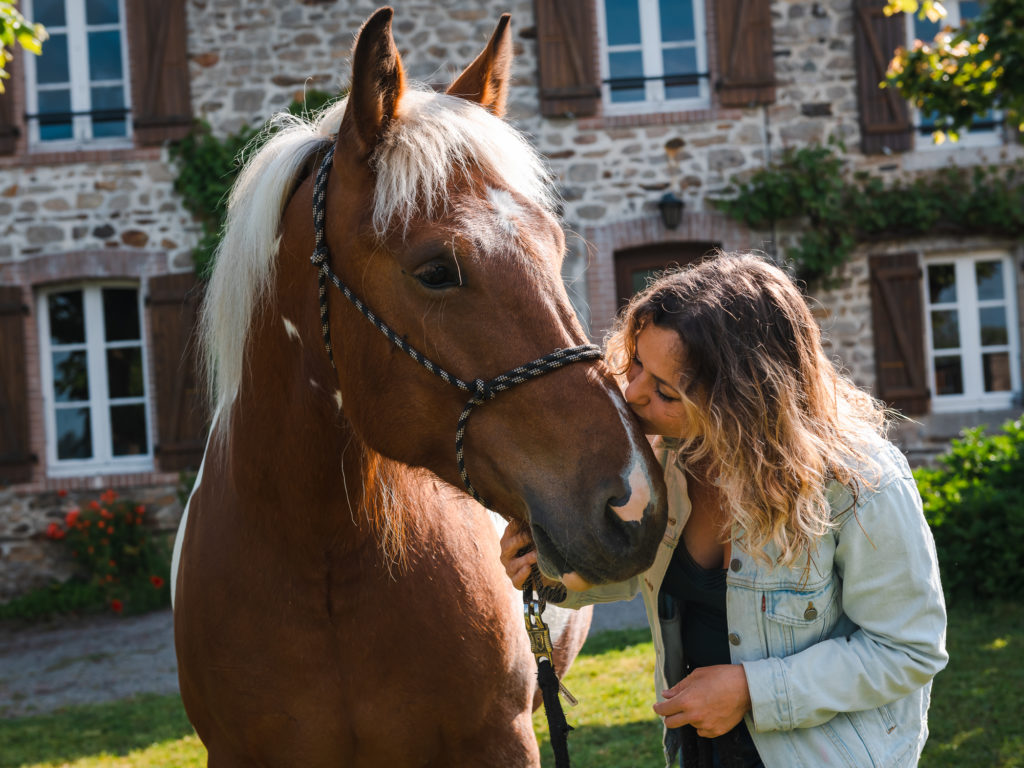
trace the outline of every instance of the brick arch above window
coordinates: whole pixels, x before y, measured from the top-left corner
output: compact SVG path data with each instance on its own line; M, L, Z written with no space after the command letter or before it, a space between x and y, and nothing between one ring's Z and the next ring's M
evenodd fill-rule
M586 271L586 282L590 315L590 331L592 338L601 338L611 327L618 307L615 268L615 253L655 245L660 248L669 243L689 244L696 243L718 243L726 251L751 249L755 244L750 232L722 214L714 211L685 212L680 225L675 231L666 229L658 216L645 216L596 227L581 228L580 234L589 245L589 256Z

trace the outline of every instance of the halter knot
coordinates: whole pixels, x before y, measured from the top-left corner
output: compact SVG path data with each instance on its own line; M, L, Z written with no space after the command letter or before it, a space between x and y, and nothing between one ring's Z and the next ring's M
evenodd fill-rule
M311 263L319 269L321 269L328 263L328 248L322 244L316 247L311 257Z
M494 398L499 392L492 386L492 381L487 381L478 378L473 381L473 396L470 401L473 405L479 405Z

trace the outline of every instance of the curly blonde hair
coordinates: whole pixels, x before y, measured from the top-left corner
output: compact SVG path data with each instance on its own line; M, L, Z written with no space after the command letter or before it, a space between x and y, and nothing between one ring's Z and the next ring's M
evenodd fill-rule
M756 255L720 253L705 261L663 275L631 300L606 341L608 361L617 374L624 375L635 353L636 336L648 325L674 330L680 337L685 360L680 362L682 403L686 433L678 435L679 463L684 470L714 480L724 496L728 524L740 525L740 546L759 559L790 565L805 554L809 565L816 539L838 523L825 495L832 479L849 488L855 500L861 489L875 484L877 466L870 456L872 438L886 435L885 407L838 373L823 352L819 328L798 288L782 270ZM772 544L775 558L765 551Z

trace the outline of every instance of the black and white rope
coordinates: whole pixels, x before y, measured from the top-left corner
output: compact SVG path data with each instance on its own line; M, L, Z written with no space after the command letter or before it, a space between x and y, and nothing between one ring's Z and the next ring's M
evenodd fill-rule
M315 246L311 261L318 271L318 287L321 324L324 343L333 368L335 366L329 326L327 280L331 282L382 334L419 364L444 381L471 395L457 422L455 447L459 473L468 493L481 504L488 506L472 484L465 466L464 443L467 423L472 410L504 391L572 363L598 359L602 354L600 348L594 345L581 345L555 351L505 372L489 380L478 379L467 381L453 375L416 350L384 322L345 285L331 269L329 248L326 241L325 227L326 191L335 148L332 143L320 163L315 180L313 198L313 213L315 232Z

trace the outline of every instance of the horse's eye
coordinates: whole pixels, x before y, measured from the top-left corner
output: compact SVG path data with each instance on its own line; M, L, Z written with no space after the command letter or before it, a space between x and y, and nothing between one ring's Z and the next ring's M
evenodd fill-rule
M462 286L460 275L444 263L432 262L416 272L415 277L426 287L434 290Z

